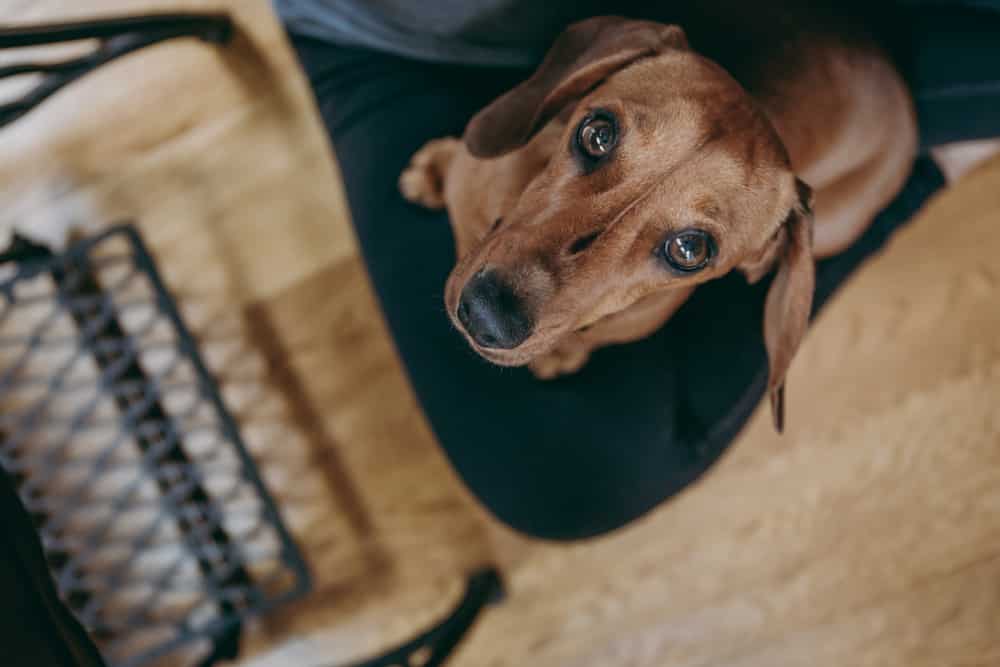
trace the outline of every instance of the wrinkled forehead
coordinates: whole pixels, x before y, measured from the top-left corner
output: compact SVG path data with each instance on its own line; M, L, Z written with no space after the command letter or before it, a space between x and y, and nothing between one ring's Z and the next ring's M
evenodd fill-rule
M721 66L691 51L670 51L660 55L638 61L620 70L608 78L594 92L610 93L629 103L646 104L655 107L684 102L710 110L714 106L720 114L732 115L731 105L750 101L751 97L739 83Z
M796 196L794 174L779 166L758 165L753 168L730 152L718 147L706 147L667 173L649 188L645 204L646 210L656 211L657 217L667 229L678 230L693 226L703 227L720 235L724 234L730 250L738 250L745 245L755 246L770 236L794 205Z
M600 107L609 110L619 119L622 134L612 168L622 180L645 190L651 204L689 216L696 210L724 225L764 227L787 211L795 202L794 179L784 146L762 112L745 90L717 65L689 52L676 52L638 63L619 72L587 96L576 115L582 116Z
M621 119L624 135L632 135L630 145L641 143L679 154L711 144L733 153L740 159L755 164L788 167L787 153L766 117L751 96L723 69L714 63L690 51L674 51L633 64L618 72L589 94L582 105L584 113L597 107L607 107Z

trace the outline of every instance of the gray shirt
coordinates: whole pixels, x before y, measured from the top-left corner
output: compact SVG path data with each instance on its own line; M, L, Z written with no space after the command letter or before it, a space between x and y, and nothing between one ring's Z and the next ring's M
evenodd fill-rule
M343 45L369 48L425 61L486 65L527 66L537 64L554 38L566 24L584 16L596 14L601 0L580 0L576 2L560 2L556 0L272 0L279 14L292 31Z

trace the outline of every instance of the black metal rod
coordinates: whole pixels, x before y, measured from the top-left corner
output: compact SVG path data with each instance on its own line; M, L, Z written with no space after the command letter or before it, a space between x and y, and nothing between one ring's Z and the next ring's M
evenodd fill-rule
M224 43L231 38L233 31L232 21L225 14L164 14L134 17L124 17L81 22L0 28L0 48L18 48L97 38L100 43L90 53L71 59L53 63L40 62L16 64L0 67L0 78L34 74L43 75L42 81L19 98L0 105L0 128L15 121L67 85L109 62L138 50L173 38L194 37L215 43Z
M232 35L233 25L229 16L223 13L171 13L137 16L115 17L84 21L0 27L0 48L16 48L90 39L104 39L122 34L153 30L164 30L197 37L216 43L226 43Z
M465 637L485 607L500 601L504 594L503 583L499 573L495 568L490 567L475 572L468 577L464 594L448 616L433 627L411 640L377 657L349 665L346 667L390 667L413 664L411 660L418 651L429 651L429 655L423 663L424 667L441 667L461 640Z
M21 281L63 276L57 291L61 311L73 317L79 333L64 340L47 339L46 344L70 345L99 362L99 395L114 399L118 414L113 422L127 421L125 431L140 450L139 462L146 472L118 491L111 508L116 515L122 514L138 483L154 482L159 485L159 506L164 517L182 530L182 548L215 564L214 575L205 576L202 558L193 559L198 570L197 579L184 584L185 592L196 589L197 581L219 613L214 619L172 619L173 635L137 653L129 646L128 664L148 664L195 639L210 639L214 645L203 666L236 656L243 619L305 594L311 588L308 568L281 517L219 393L217 380L212 376L135 227L116 224L100 234L76 243L60 256L16 235L10 248L0 251L0 263L14 263L14 277L0 282L1 296L16 305ZM221 509L227 518L237 516L228 504L235 489L212 490L213 507L198 503L191 486L205 487L205 470L215 470L213 463L194 457L189 464L171 461L168 451L183 445L180 432L154 415L170 388L134 355L141 342L119 319L133 303L151 303L176 334L175 353L196 372L199 404L209 405L218 419L217 430L241 465L238 486L255 491L253 507L260 523L248 534L223 533L230 539L228 550L214 543ZM279 540L278 551L263 558L277 558L285 571L294 575L294 583L273 594L267 586L276 582L277 572L248 587L230 587L235 569L248 571L250 562L262 559L261 553L247 552L239 541L249 539L266 524ZM74 507L88 505L72 496L63 498L62 509L49 508L43 501L32 505L38 512L52 512L55 516L39 516L47 530L58 533L48 546L53 566L75 561L72 569L86 571L91 550L101 538L93 531L81 540L58 534L60 519ZM153 296L117 298L125 280L110 285L101 280L103 267L121 264L124 257L116 253L93 256L94 248L112 237L126 240L130 250L127 261L136 275L145 277ZM132 556L115 564L102 562L99 578L81 577L63 567L65 590L87 595L85 587L99 586L92 600L77 598L88 607L77 611L99 610L104 592L129 585L128 575L119 573ZM114 624L98 615L91 624L114 655L129 643L125 630L149 621L150 601ZM124 540L135 549L146 549L159 519ZM0 428L36 418L34 407L18 421L0 414ZM156 591L162 589L177 566L172 566L150 583ZM171 420L187 420L193 405L170 413ZM14 470L30 470L32 461L14 458ZM0 375L0 393L9 385L9 368ZM106 449L91 465L101 467L110 449ZM114 326L130 340L126 344L114 337ZM41 342L28 339L26 355ZM66 391L69 386L50 384L50 390ZM140 379L127 377L137 369L145 372ZM35 303L37 296L24 299L23 304ZM110 523L103 523L94 530L103 532ZM133 327L145 332L147 323ZM63 465L50 460L40 465ZM94 278L90 285L80 274Z
M94 328L93 333L85 342L102 373L125 363L117 378L146 388L147 397L115 392L114 400L123 417L136 426L132 431L138 448L145 455L163 449L158 461L167 462L193 472L195 467L181 446L179 436L170 447L164 449L155 437L137 427L144 423L162 424L166 433L177 428L161 403L157 390L140 364L136 350L114 311L97 315L102 319L96 328L90 314L72 307L72 302L84 298L108 298L84 256L79 256L53 266L52 275L74 321L82 332ZM219 567L195 546L193 534L208 532L209 539L219 547L221 553L231 553L233 545L221 522L213 501L197 479L191 479L188 487L175 502L179 505L190 503L201 509L205 519L213 524L208 531L182 512L176 512L174 517L204 577L220 589L231 586L252 587L250 575L242 565L228 566L226 576L218 581ZM176 486L185 482L153 473L153 477L164 497L177 496ZM223 598L218 604L223 615L230 615L239 610L229 601ZM240 626L237 622L229 631L238 636ZM116 345L97 345L111 342Z

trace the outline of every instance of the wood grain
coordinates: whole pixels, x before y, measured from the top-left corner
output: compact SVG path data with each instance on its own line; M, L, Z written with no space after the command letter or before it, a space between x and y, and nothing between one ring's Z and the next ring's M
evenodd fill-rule
M235 13L242 31L226 51L191 42L166 45L115 64L61 93L29 118L0 133L0 222L136 217L215 370L266 477L314 568L318 588L310 598L257 624L245 645L246 666L324 665L358 658L406 637L435 618L459 592L461 571L484 561L501 562L512 591L506 603L488 614L453 662L459 666L783 667L818 666L986 667L1000 664L1000 262L1000 161L994 161L936 200L843 290L813 328L789 378L789 424L784 437L776 437L763 410L724 459L703 481L645 519L608 537L568 546L528 541L495 524L474 504L441 455L400 370L354 245L336 169L306 86L271 10L263 1L103 0L101 12L224 6ZM92 14L72 0L4 3L2 20L41 20Z

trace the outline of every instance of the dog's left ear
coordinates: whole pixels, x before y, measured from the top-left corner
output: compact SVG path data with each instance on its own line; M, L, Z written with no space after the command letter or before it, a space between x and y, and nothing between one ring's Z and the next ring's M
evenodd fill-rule
M671 49L687 49L687 42L683 30L676 26L612 16L598 16L572 24L559 36L541 64L530 78L494 101L474 116L467 125L463 138L467 148L473 156L484 158L497 157L522 146L550 120L613 74L635 62Z
M775 240L762 256L740 268L752 283L761 277L777 262L778 270L767 294L764 315L764 336L769 362L768 394L770 399L775 428L780 434L784 424L784 394L785 378L792 360L806 332L810 316L815 286L815 266L812 249L813 221L811 187L796 178L798 201L775 236Z

